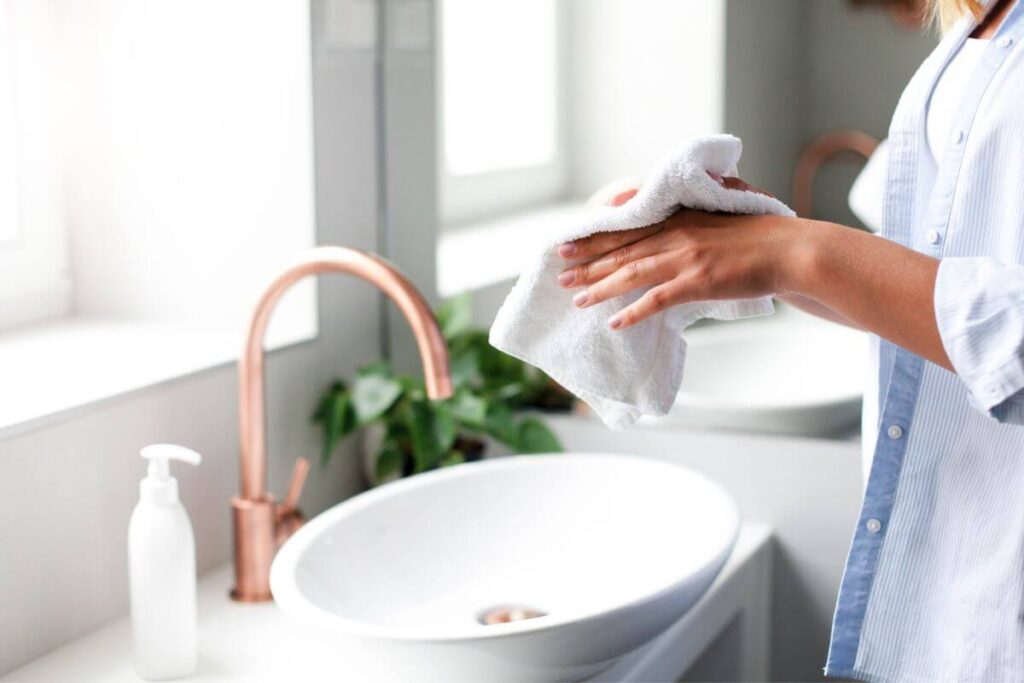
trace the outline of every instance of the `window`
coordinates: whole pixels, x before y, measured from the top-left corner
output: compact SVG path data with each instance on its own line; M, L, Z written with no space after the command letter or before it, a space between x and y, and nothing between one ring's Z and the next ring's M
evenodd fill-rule
M17 180L17 175L14 170L14 82L10 62L10 36L7 26L7 12L0 5L0 150L6 151L0 154L0 245L9 244L17 237L17 203L15 191Z
M16 180L14 145L15 141L14 128L14 94L9 31L6 6L0 6L0 150L5 150L0 156L0 244L9 244L18 236L18 212L16 196Z
M451 224L552 201L561 196L566 181L560 102L560 13L558 0L440 0L440 62L442 223Z
M53 153L52 132L48 126L54 108L47 105L48 82L43 65L48 61L41 58L42 41L35 38L45 35L49 20L48 3L27 2L23 0L0 0L0 328L67 313L70 305L70 282L67 269L66 234L58 207L60 190Z
M113 0L109 2L42 2L38 0L0 0L0 329L0 375L13 386L38 388L0 399L0 429L235 359L249 312L262 286L294 256L315 244L310 3L221 0L197 4L147 0ZM316 282L306 279L283 298L266 336L269 349L317 335ZM60 392L38 378L61 376Z
M576 221L585 200L606 184L625 178L640 178L671 148L690 137L724 130L724 105L726 1L622 0L439 0L438 70L440 114L438 159L442 235L437 248L438 290L447 295L490 286L514 276L534 253L555 233Z
M57 316L224 323L229 317L244 320L253 292L287 255L314 244L309 9L292 3L251 4L245 0L216 0L199 9L156 0L120 0L106 4L0 0L0 328Z

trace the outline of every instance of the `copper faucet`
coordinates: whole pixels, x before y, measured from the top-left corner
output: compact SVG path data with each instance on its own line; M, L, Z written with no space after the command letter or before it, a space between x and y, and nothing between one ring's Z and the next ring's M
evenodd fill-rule
M810 217L812 211L814 179L822 166L844 153L852 153L865 159L869 159L879 144L875 138L864 132L853 130L839 130L821 135L806 146L799 157L794 174L793 187L793 208L799 216Z
M267 467L264 360L263 341L266 329L277 302L291 286L308 275L332 272L352 274L378 287L398 306L410 324L419 348L427 395L432 399L443 399L452 395L446 344L429 306L413 285L393 266L375 255L343 247L318 247L307 252L293 265L277 276L262 294L251 316L244 348L239 361L239 406L241 494L231 499L234 533L235 586L231 592L232 599L249 602L271 600L269 577L271 563L279 546L299 528L304 521L296 506L310 465L305 458L297 459L285 501L278 503L266 490Z

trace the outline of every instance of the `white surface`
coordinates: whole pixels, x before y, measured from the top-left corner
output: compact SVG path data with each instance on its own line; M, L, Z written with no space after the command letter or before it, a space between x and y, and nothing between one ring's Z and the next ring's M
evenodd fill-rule
M671 413L657 423L719 429L811 436L823 436L851 430L859 423L866 369L868 342L866 334L787 310L777 318L709 326L688 331L684 335L688 345L687 365L681 389Z
M271 573L271 588L285 615L334 632L338 645L356 647L389 662L389 677L401 680L471 681L486 680L533 681L579 680L608 667L614 660L650 641L684 613L710 585L734 543L739 521L734 502L714 483L687 469L628 456L562 454L492 460L440 470L383 486L332 508L302 528L279 552ZM520 605L545 612L536 619L489 626L477 621L482 612L504 605Z
M857 176L850 190L848 201L850 208L859 220L872 232L877 233L881 231L883 226L883 203L888 160L888 140L882 140L864 167Z
M686 672L686 680L700 681L691 667L699 660L716 675L712 679L750 682L773 680L770 673L771 647L772 585L774 556L771 532L768 526L744 523L732 555L718 578L706 594L681 618L650 644L623 658L619 663L597 675L591 683L645 683L677 681ZM727 638L724 649L706 654L709 645L721 638ZM729 638L730 625L739 627Z
M444 232L440 237L437 249L438 294L447 297L516 278L538 252L553 236L564 232L567 226L578 224L586 211L582 202L568 202L458 227Z
M190 681L269 683L336 680L366 681L379 676L391 663L338 640L335 633L287 619L274 603L242 604L231 602L226 595L232 582L230 567L222 567L199 582L199 669ZM741 611L750 614L743 599L764 598L763 574L770 566L770 531L764 525L743 525L734 549L716 581L689 613L695 617L681 619L647 650L635 654L637 678L624 671L624 680L656 681L645 674L659 664L675 672L672 681L690 666L724 622ZM122 618L0 679L19 683L89 681L108 683L138 683L130 661L130 623ZM754 604L756 619L766 619L764 602ZM765 656L764 628L759 632L761 657ZM739 592L737 579L743 579L747 588ZM750 581L760 574L763 582ZM751 579L744 575L753 567Z
M6 387L16 387L17 391L0 392L0 434L12 435L69 416L70 411L145 387L189 375L214 366L235 362L241 347L243 330L238 326L110 319L81 319L75 318L38 325L0 334L0 374ZM268 334L267 348L277 348L313 338L317 334L315 318L307 321L292 320L297 325L291 329L278 324Z
M726 489L738 503L742 520L770 525L776 538L778 550L773 581L775 609L771 631L773 681L821 681L836 598L849 547L851 533L859 516L862 496L859 442L650 427L637 427L627 431L611 432L595 419L550 416L545 419L568 450L628 452L685 466L707 475Z

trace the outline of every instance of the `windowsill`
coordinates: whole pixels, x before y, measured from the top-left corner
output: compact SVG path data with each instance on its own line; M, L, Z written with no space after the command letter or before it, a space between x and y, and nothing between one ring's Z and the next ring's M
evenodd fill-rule
M437 255L438 291L445 298L464 292L475 290L516 278L527 264L550 239L578 219L585 209L581 201L560 203L449 229L441 233Z
M240 326L91 318L66 318L0 334L0 372L6 390L0 392L0 438L7 438L74 415L78 411L132 392L236 361L242 344ZM315 338L317 331L315 323L283 333L271 334L266 348L275 349Z

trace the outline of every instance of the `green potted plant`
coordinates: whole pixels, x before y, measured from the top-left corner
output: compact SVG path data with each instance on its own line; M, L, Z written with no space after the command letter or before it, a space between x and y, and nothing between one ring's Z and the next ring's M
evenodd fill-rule
M524 410L569 412L575 399L541 371L490 347L486 331L471 326L471 304L467 295L448 301L435 313L448 346L454 395L440 402L427 399L422 379L396 374L385 360L363 366L350 383L337 379L322 393L312 419L323 429L322 461L327 463L343 439L367 427L373 437L363 440L369 457L368 478L373 484L483 457L488 437L522 454L562 451L559 440L536 414L523 414Z

